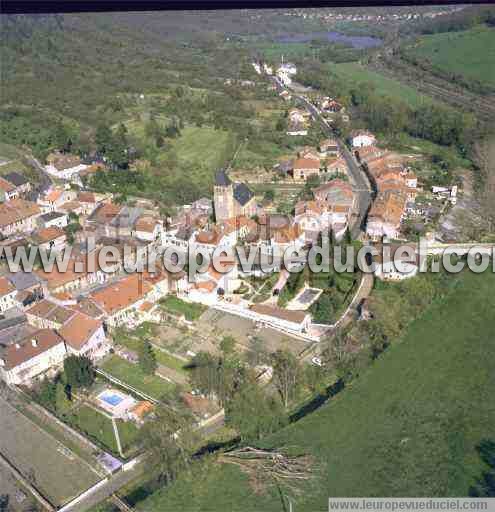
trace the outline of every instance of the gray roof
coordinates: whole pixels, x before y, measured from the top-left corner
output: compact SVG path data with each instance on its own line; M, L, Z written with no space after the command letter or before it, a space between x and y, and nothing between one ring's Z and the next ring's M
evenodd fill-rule
M221 169L216 173L215 178L215 185L218 186L224 186L224 187L228 186L232 183L225 170Z
M253 194L249 188L243 183L240 183L235 185L234 190L234 194L233 192L234 197L241 206L244 206L253 196Z
M138 219L145 211L141 208L124 206L116 217L111 220L110 225L122 228L133 227Z
M54 211L50 212L40 215L40 217L42 220L47 222L58 218L66 216L67 214L61 212L57 212Z
M18 271L18 272L8 274L6 277L10 282L16 289L17 291L21 291L32 287L40 284L41 282L37 275L31 272Z
M5 179L17 187L24 185L29 183L28 179L23 175L19 172L13 171L3 176L4 178Z

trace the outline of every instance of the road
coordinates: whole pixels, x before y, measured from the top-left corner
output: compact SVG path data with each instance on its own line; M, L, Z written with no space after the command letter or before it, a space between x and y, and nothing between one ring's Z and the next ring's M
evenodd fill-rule
M32 156L28 154L24 154L25 158L28 163L38 171L39 175L39 183L30 193L30 200L36 201L40 195L44 194L50 187L53 183L51 176L46 172L44 168L37 159Z
M371 188L367 177L358 163L343 141L337 136L322 115L322 113L304 96L295 94L292 88L288 87L293 92L293 96L299 100L312 115L314 119L318 119L322 126L323 130L331 137L337 140L340 151L348 166L350 180L353 186L353 190L355 194L355 202L354 209L355 215L351 221L350 227L353 238L358 238L361 233L365 228L366 217L372 202ZM283 90L284 87L276 76L273 78L278 90Z

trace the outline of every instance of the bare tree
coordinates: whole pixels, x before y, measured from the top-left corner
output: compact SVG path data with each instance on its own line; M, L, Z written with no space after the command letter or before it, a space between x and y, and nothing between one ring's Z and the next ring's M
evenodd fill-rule
M251 484L256 491L261 492L268 486L272 485L283 486L296 495L301 494L301 484L312 479L317 475L318 467L310 455L291 455L287 449L271 449L267 450L246 446L223 454L220 458L220 462L238 465L249 477Z
M287 408L291 399L295 396L299 382L300 372L299 364L294 355L287 350L278 350L272 354L273 380L275 386L280 395L285 408Z

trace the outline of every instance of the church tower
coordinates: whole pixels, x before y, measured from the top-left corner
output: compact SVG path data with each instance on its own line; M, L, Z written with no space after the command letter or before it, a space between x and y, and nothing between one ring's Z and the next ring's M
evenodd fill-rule
M216 173L214 189L214 206L216 221L218 222L235 217L235 210L234 197L233 184L224 170L221 170Z

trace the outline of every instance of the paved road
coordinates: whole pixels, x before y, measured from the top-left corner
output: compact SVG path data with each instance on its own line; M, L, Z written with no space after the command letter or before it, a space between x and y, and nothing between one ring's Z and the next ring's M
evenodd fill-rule
M348 166L350 178L356 198L355 208L354 209L357 215L351 226L351 231L354 238L358 237L360 233L365 227L366 216L371 205L371 192L369 182L364 172L358 164L352 154L342 140L335 136L335 134L324 118L319 110L305 98L301 96L297 96L301 102L314 117L319 120L324 130L330 136L336 139L341 153Z
M350 151L342 140L336 136L332 129L317 108L303 96L293 93L293 96L299 100L312 115L315 119L319 120L324 131L331 137L336 139L339 145L340 151L348 166L350 178L356 198L356 203L354 208L356 215L351 224L351 231L354 238L358 238L360 234L365 228L366 217L372 202L371 188L367 177L362 169L358 164ZM272 77L279 91L284 90L283 86L277 77Z

